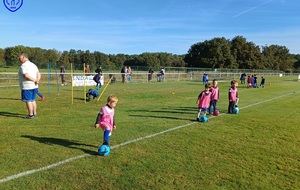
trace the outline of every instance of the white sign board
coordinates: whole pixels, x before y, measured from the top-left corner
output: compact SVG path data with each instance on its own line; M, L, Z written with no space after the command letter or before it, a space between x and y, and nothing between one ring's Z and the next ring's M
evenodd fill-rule
M73 76L72 86L95 86L96 84L94 80L93 79L94 76ZM104 85L104 79L103 74L100 79L101 86L102 85Z

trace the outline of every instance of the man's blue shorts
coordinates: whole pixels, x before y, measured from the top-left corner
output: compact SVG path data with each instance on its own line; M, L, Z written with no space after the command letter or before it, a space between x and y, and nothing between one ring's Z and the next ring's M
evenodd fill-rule
M23 102L31 102L36 101L36 94L38 90L37 87L36 89L22 90L21 94L22 98L21 96Z

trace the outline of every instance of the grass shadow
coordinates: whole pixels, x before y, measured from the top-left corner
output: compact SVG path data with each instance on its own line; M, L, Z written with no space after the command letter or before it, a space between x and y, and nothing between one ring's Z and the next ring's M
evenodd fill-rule
M11 117L21 118L25 118L25 115L17 113L5 112L0 112L0 116Z
M81 146L85 146L95 148L95 149L99 147L97 147L92 145L90 145L71 140L47 137L41 137L26 135L22 135L21 137L30 139L31 140L48 145L58 145L63 146L68 148L81 150L86 153L91 155L95 155L99 154L95 151L92 151L87 149L81 148Z
M19 98L0 98L0 100L8 100L17 101L15 100L21 101L21 99Z
M165 116L161 116L147 115L130 115L128 116L135 117L142 117L157 118L169 119L178 120L190 120L188 119L175 117Z

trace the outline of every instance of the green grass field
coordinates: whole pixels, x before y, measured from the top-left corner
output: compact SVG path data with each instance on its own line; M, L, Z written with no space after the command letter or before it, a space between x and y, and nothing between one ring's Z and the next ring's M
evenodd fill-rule
M84 87L75 87L73 105L71 86L60 87L59 95L56 86L51 86L51 94L48 94L46 85L40 86L39 90L47 97L44 102L38 101L38 117L32 120L24 119L26 112L25 104L20 101L20 91L17 87L1 88L0 95L1 102L0 121L0 189L59 189L63 190L86 189L211 189L215 190L232 189L300 189L300 115L300 84L295 77L280 78L267 78L268 85L263 89L248 89L243 85L239 85L240 111L238 115L225 114L228 106L227 93L229 81L219 82L220 98L218 105L221 115L217 117L210 117L207 123L195 122L197 110L196 100L203 87L202 82L163 82L123 84L119 83L108 86L100 101L84 102ZM112 151L108 157L97 156L96 151L102 141L103 135L102 130L92 128L100 107L106 103L106 98L111 92L120 98L115 113L117 128L111 136Z

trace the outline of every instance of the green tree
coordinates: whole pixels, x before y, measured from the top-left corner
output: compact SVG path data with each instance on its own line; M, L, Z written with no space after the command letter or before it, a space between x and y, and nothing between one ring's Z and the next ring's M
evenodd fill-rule
M161 63L158 57L153 53L142 53L141 55L142 61L142 65L140 66L144 66L153 67L153 68L161 66L160 63Z
M47 62L54 63L56 63L58 61L59 57L59 55L60 55L58 51L54 49L49 49L47 50L46 51L45 57L47 61Z
M30 60L31 61L37 65L39 67L43 63L47 63L48 61L46 55L46 50L44 50L40 48L29 48L28 47L29 51L28 55Z
M235 64L238 68L243 69L260 69L264 68L263 64L261 64L261 57L260 50L259 46L257 46L252 42L247 42L246 38L242 36L237 36L231 40L231 52L235 60Z
M82 64L80 64L80 69L82 70L84 66L84 64L87 65L91 65L89 66L95 65L96 61L95 56L94 58L94 54L91 54L89 50L87 50L82 54L81 58L82 62Z
M184 61L184 55L173 55L173 57L171 65L173 67L185 67L186 65L186 63Z
M158 54L154 54L159 60L160 61L159 66L169 67L172 66L173 57L172 54L168 53L156 53Z
M211 40L208 40L192 45L184 59L185 62L187 62L188 66L192 67L211 68L224 68L222 67L230 68L234 68L237 66L233 64L234 60L231 54L230 47L230 42L223 37L221 38L215 38Z
M7 64L9 66L18 66L20 65L19 61L19 57L21 53L27 53L28 55L28 49L24 46L19 45L19 46L5 48L5 52L4 56Z
M269 46L263 46L262 52L263 56L263 62L266 67L266 68L276 70L288 71L292 70L295 62L295 60L291 54L290 54L288 49L284 46L275 45L271 45Z
M75 49L70 49L68 54L69 58L69 62L75 64L77 64L77 53Z
M97 51L94 52L95 61L95 65L96 67L100 66L105 68L107 66L111 65L110 60L110 56L107 55L101 52Z
M69 64L69 59L68 52L67 51L63 51L59 58L58 62L60 65L64 65L65 68L68 68ZM79 69L75 67L75 68L72 69Z
M300 69L300 54L296 54L298 55L293 55L295 59L294 66L295 69Z
M1 48L0 49L0 66L5 66L6 65L5 56L5 50Z

